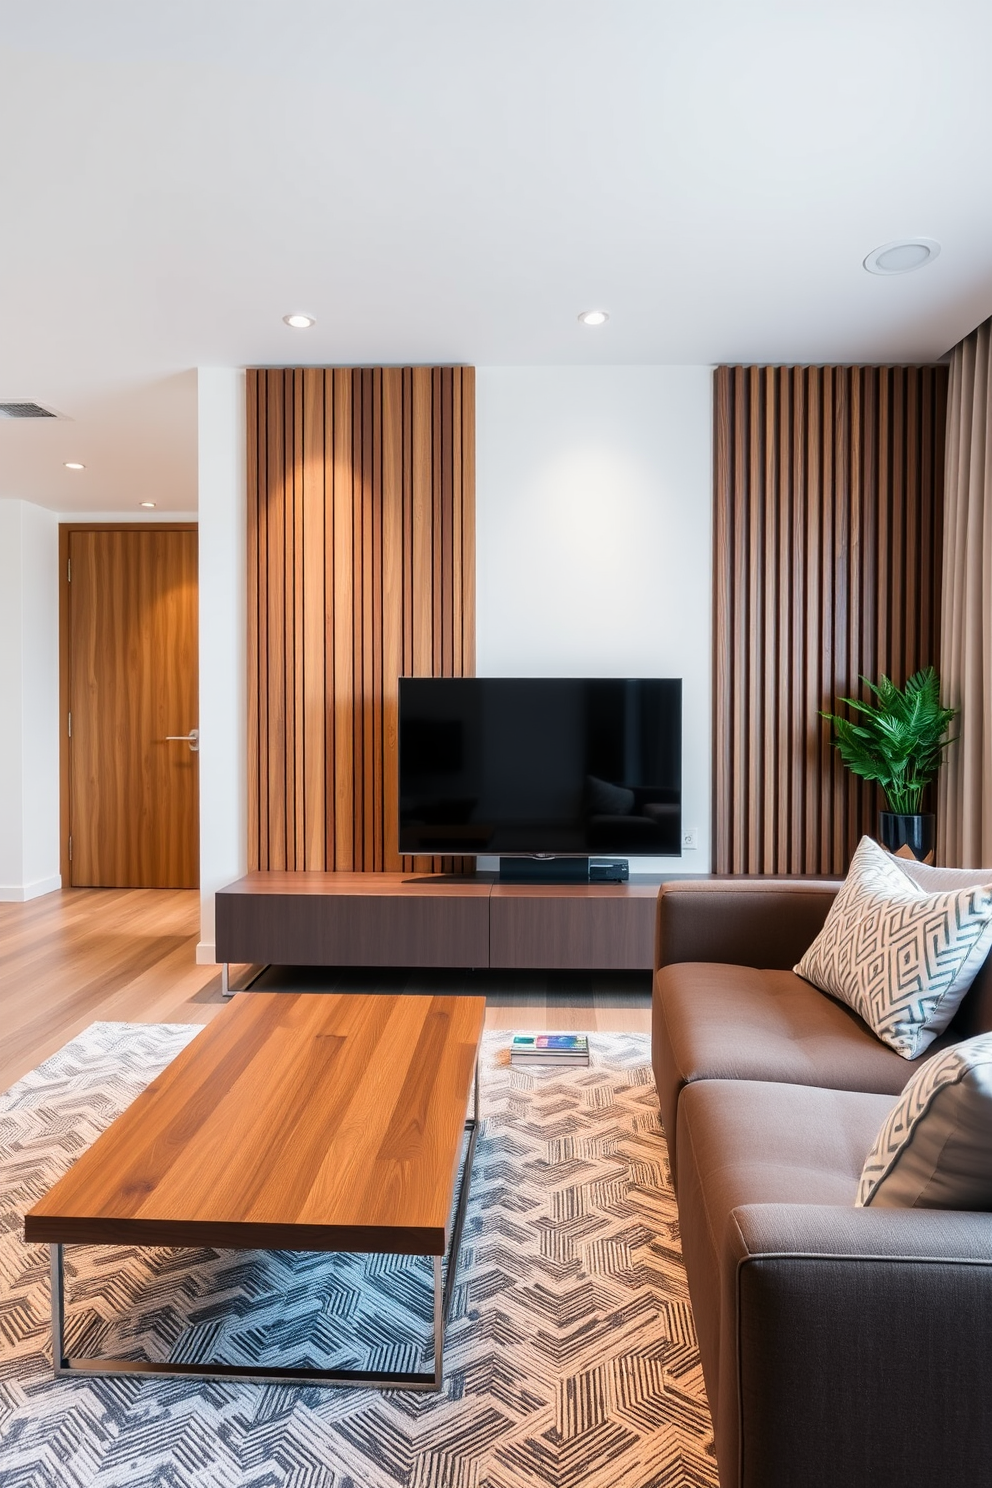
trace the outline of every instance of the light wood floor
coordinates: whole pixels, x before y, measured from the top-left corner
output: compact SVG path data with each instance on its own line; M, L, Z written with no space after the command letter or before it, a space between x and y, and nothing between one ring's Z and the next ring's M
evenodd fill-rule
M94 1021L206 1023L225 1003L220 990L219 968L195 964L195 949L199 935L199 901L195 890L74 890L60 891L23 904L0 904L0 1091L6 1088ZM264 974L264 985L307 988L469 991L487 995L487 1026L502 1029L550 1029L594 1031L648 1031L651 1023L648 974L524 974L489 972L354 973L333 975L275 967Z

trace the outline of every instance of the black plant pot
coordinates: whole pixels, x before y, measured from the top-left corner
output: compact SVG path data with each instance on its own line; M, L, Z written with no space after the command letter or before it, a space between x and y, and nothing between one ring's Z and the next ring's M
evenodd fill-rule
M904 814L880 811L878 815L878 834L881 845L893 854L927 863L933 863L935 841L935 818L932 813L920 814Z

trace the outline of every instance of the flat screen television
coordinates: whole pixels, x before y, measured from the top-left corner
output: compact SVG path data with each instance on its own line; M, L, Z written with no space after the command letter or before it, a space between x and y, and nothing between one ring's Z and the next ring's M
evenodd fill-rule
M399 684L399 849L404 854L610 855L615 854L677 855L681 854L681 679L607 679L403 678Z

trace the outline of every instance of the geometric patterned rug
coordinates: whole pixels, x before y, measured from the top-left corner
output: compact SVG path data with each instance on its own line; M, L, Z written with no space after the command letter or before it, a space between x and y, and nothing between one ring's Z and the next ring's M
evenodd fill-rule
M10 1488L573 1488L716 1488L712 1433L680 1252L676 1210L645 1035L592 1035L590 1068L525 1072L506 1065L507 1034L486 1034L481 1072L481 1125L446 1349L444 1388L436 1394L146 1378L54 1380L51 1371L48 1247L24 1244L22 1214L200 1029L194 1026L97 1023L0 1097L0 1485ZM420 1259L269 1252L66 1247L67 1351L167 1358L423 1369L431 1315L431 1272Z

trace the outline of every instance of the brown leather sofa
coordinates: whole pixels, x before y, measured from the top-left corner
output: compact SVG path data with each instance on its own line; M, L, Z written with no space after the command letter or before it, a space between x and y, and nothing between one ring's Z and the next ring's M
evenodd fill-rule
M653 1063L678 1200L682 1244L714 1429L721 1488L941 1488L992 1483L992 1214L854 1207L861 1168L894 1098L917 1067L883 1045L856 1014L795 976L791 969L819 931L839 885L822 880L739 880L672 883L659 895L653 1007ZM992 966L985 964L948 1032L922 1056L974 1033L992 1030Z

